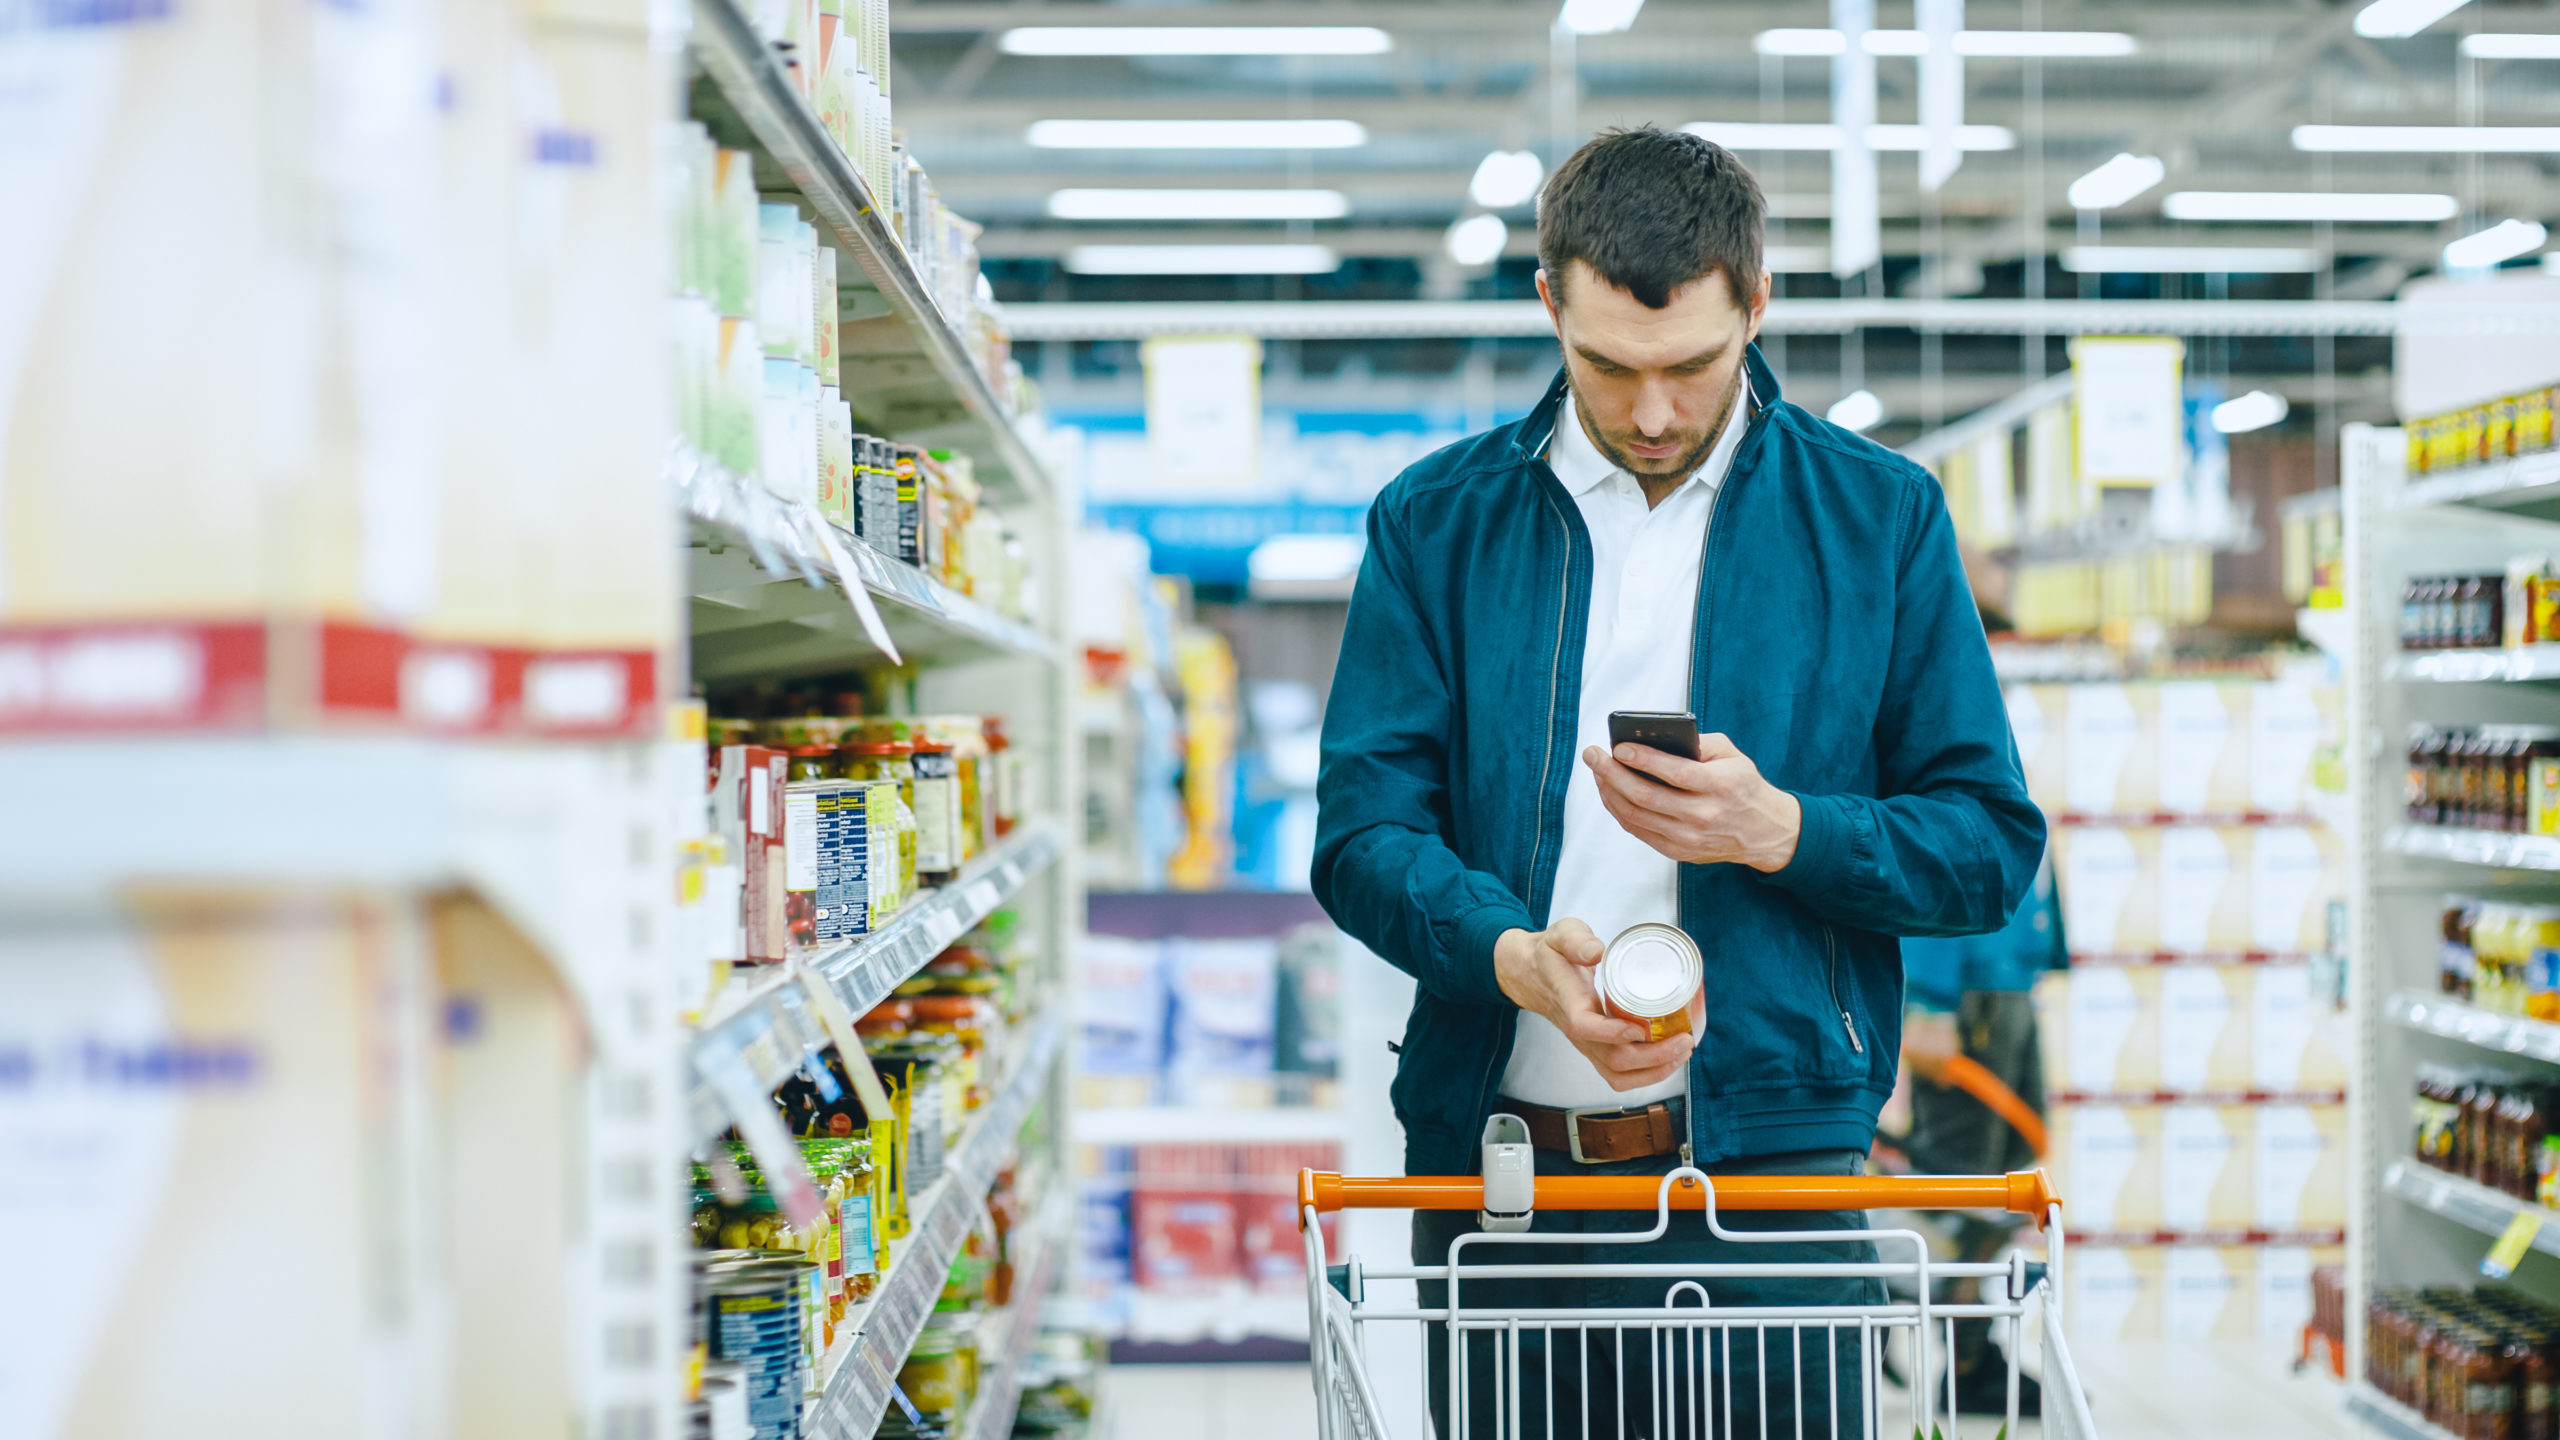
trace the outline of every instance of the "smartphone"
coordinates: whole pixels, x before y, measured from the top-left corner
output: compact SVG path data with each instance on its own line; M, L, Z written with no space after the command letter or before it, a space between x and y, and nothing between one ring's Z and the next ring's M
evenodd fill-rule
M1682 758L1697 759L1701 751L1695 717L1687 712L1612 711L1608 718L1611 748L1629 743L1647 746Z

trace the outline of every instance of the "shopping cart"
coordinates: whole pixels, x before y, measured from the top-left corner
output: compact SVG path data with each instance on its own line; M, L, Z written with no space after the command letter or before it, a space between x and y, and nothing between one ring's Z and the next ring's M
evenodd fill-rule
M1525 1143L1507 1159L1488 1143L1487 1183L1475 1177L1357 1178L1304 1170L1298 1182L1309 1281L1311 1357L1321 1440L1424 1440L1420 1416L1391 1431L1371 1366L1373 1331L1410 1324L1426 1344L1446 1347L1447 1440L1567 1440L1621 1433L1656 1440L1768 1440L1768 1436L1957 1437L1954 1367L1936 1359L1953 1353L1957 1319L2005 1321L2008 1401L1999 1434L2018 1440L2020 1375L2031 1311L2041 1311L2042 1436L2096 1440L2089 1409L2062 1332L2058 1289L2064 1258L2059 1201L2042 1171L1975 1177L1711 1177L1686 1166L1661 1177L1530 1176ZM1718 1212L1855 1210L1998 1209L2042 1221L2045 1261L1936 1262L1915 1230L1727 1230ZM1320 1216L1350 1209L1478 1211L1490 1233L1461 1235L1443 1265L1367 1266L1355 1256L1338 1265L1328 1256ZM1672 1210L1704 1210L1707 1230L1735 1243L1871 1242L1874 1261L1825 1264L1646 1264L1636 1248L1668 1234ZM1660 1307L1532 1309L1466 1303L1469 1282L1560 1276L1659 1278L1670 1286ZM1524 1380L1523 1346L1553 1361L1561 1334L1587 1365L1594 1350L1651 1357L1611 1415L1557 1413L1553 1369ZM1850 1306L1712 1306L1705 1281L1794 1277L1899 1279L1909 1299ZM1563 1266L1469 1263L1464 1253L1473 1243L1629 1245L1630 1263ZM1808 1429L1803 1367L1788 1357L1825 1356L1859 1376L1853 1406L1832 1406ZM1653 1211L1651 1230L1528 1234L1529 1210ZM1393 1280L1444 1286L1445 1307L1371 1299L1371 1286ZM1933 1280L1978 1279L1983 1298L1969 1304L1933 1301ZM1895 1340L1912 1386L1888 1390L1884 1356ZM1771 1392L1792 1384L1795 1395L1734 1393L1738 1374ZM1992 1417L1976 1416L1974 1436L1991 1429Z

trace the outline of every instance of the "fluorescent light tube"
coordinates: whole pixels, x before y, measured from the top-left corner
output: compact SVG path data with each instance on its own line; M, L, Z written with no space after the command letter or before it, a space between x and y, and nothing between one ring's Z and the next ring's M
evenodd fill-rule
M2163 214L2169 219L2195 221L2392 223L2435 222L2453 218L2459 207L2451 195L2422 193L2184 191L2171 193L2163 202Z
M2106 210L2122 205L2159 184L2165 177L2165 164L2157 157L2119 153L2073 182L2067 192L2067 200L2077 210Z
M2254 390L2217 405L2211 412L2211 423L2218 432L2226 434L2246 433L2276 424L2286 417L2289 407L2284 397L2262 390Z
M1366 131L1359 123L1345 120L1089 120L1052 119L1035 121L1026 133L1029 144L1041 149L1351 149L1366 144Z
M1048 215L1058 219L1171 221L1328 220L1342 218L1350 209L1343 193L1326 189L1127 189L1071 188L1054 191L1047 204Z
M1324 274L1340 268L1340 257L1330 248L1319 245L1272 244L1268 245L1087 245L1070 248L1064 266L1073 273L1093 275L1195 275Z
M1958 56L1989 58L2107 58L2136 54L2137 44L2132 35L2116 32L2060 31L1966 31L1956 33L1952 47ZM1837 29L1779 28L1762 31L1753 41L1757 53L1786 56L1830 56L1845 52L1845 35ZM1927 53L1927 36L1920 30L1880 29L1866 31L1863 48L1867 54L1913 56Z
M2370 38L2404 38L2418 34L2462 6L2465 0L2376 0L2358 13L2351 24L2355 33Z
M1882 402L1871 390L1859 389L1842 398L1828 409L1825 418L1832 423L1854 432L1863 432L1882 422L1887 416Z
M2462 37L2459 48L2463 55L2482 59L2560 59L2560 34L2476 33Z
M1827 151L1840 149L1843 134L1838 126L1822 123L1693 122L1682 129L1732 149ZM2015 135L2005 127L1994 125L1961 125L1955 130L1959 149L1966 151L2001 151L2015 148ZM1909 124L1877 124L1868 130L1871 147L1876 150L1917 152L1923 148L1924 128Z
M1364 26L1219 27L1045 26L1014 28L1003 32L998 44L1003 53L1030 56L1149 56L1366 55L1386 53L1393 46L1386 31Z
M2067 246L2062 253L2062 267L2072 273L2237 274L2313 273L2320 268L2317 253L2309 248L2279 247L2119 246Z
M1497 215L1479 214L1456 221L1446 232L1445 249L1450 258L1461 266L1472 267L1490 263L1500 256L1508 238L1508 227Z
M1630 28L1642 6L1644 0L1565 0L1558 16L1558 23L1576 34L1598 34L1622 32Z
M2548 237L2546 227L2535 222L2509 219L2499 224L2448 243L2443 249L2443 261L2447 269L2483 269L2539 249Z
M2560 126L2489 126L2307 125L2295 126L2291 136L2296 150L2315 152L2374 153L2535 153L2560 151Z
M1533 152L1496 150L1486 155L1477 167L1469 186L1470 198L1487 209L1506 209L1524 203L1534 196L1543 177L1542 163Z

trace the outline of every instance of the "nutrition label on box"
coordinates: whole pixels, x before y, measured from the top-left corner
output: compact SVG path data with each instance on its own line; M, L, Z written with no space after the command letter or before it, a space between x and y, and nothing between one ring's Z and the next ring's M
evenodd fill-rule
M786 889L812 895L812 941L823 943L868 933L871 892L868 789L858 781L838 784L796 784L786 796Z

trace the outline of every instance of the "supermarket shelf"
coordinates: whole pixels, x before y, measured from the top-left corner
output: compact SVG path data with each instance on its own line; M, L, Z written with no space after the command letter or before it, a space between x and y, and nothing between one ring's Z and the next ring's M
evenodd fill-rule
M1348 1134L1349 1115L1335 1108L1279 1107L1256 1109L1164 1106L1107 1108L1078 1111L1073 1135L1079 1143L1107 1145L1170 1143L1220 1143L1241 1144L1341 1140Z
M2486 1235L2497 1236L2519 1215L2531 1214L2549 1221L2560 1221L2560 1212L2513 1198L2467 1178L2439 1172L2408 1159L2392 1160L2384 1172L2382 1188L2388 1193L2439 1216ZM2533 1237L2531 1248L2546 1254L2560 1257L2560 1224L2546 1223Z
M1045 1089L1061 1038L1058 1021L1042 1019L1021 1059L947 1157L945 1172L923 1195L910 1201L913 1227L873 1299L859 1314L847 1318L859 1331L819 1397L804 1409L803 1433L824 1440L869 1440L885 1411L896 1376L932 1310L970 1228L984 1209L984 1194L1012 1152L1017 1131Z
M2484 1049L2560 1065L2560 1024L2489 1011L2446 996L2404 990L2393 992L2384 1003L2383 1014L2392 1023L2411 1030L2459 1041Z
M869 1010L955 939L1016 896L1030 879L1057 860L1061 847L1056 825L1040 820L974 860L953 884L922 894L880 932L823 949L719 998L692 1040L689 1070L688 1137L698 1143L727 1127L733 1120L712 1079L725 1065L744 1064L759 1095L771 1093L829 1041L804 989L804 975L820 976L856 1017Z
M2345 1402L2348 1410L2369 1428L2392 1440L2458 1440L2452 1433L2425 1420L2421 1415L2374 1388L2370 1383L2359 1379L2351 1383Z
M2392 828L2384 837L2384 848L2402 855L2498 868L2560 871L2560 838L2442 826L2405 825Z
M1023 1235L1030 1253L1025 1264L1019 1261L1002 1343L990 1370L982 1352L980 1389L976 1402L954 1431L955 1440L1002 1440L1011 1435L1018 1410L1024 1374L1023 1364L1037 1341L1041 1325L1044 1298L1061 1265L1067 1244L1072 1186L1063 1175L1053 1179L1053 1193Z
M861 416L905 438L927 429L972 454L979 478L1024 500L1043 501L1053 489L1038 458L976 365L965 337L940 308L881 205L797 89L736 0L694 0L691 48L711 86L697 87L694 109L727 144L751 139L799 192L885 300L887 314L845 319L841 341L842 388ZM769 167L759 165L759 186L768 189Z
M2493 463L2467 467L2410 481L2401 489L2384 497L2390 508L2404 509L2456 504L2503 510L2533 509L2560 503L2560 451L2547 451Z
M1018 656L1054 661L1060 651L1048 637L894 559L706 457L679 447L670 453L666 469L693 522L689 585L694 675L706 680L844 667L848 653L870 649L859 616L840 587L829 541L866 592L884 602L879 613L904 658Z
M2385 673L2392 679L2449 683L2560 681L2560 644L2538 644L2513 648L2458 650L2407 653L2394 656L2385 662Z

